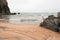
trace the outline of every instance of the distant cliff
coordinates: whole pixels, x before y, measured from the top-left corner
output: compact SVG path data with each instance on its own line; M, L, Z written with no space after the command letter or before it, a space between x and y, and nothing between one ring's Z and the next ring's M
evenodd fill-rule
M0 0L0 15L9 15L10 14L10 10L8 6L7 0Z

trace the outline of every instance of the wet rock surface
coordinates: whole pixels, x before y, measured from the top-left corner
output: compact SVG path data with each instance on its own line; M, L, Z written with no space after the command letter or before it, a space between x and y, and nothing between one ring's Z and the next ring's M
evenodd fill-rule
M59 12L57 17L56 17L53 15L48 16L45 20L44 18L44 21L40 23L40 26L42 26L48 29L52 30L56 32L60 32L60 15L59 17L60 13Z

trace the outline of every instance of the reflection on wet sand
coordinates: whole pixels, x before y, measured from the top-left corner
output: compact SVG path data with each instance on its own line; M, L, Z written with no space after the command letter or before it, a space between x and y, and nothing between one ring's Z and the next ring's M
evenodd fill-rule
M9 16L11 15L4 15L0 16L0 22L9 22Z
M35 24L33 25L40 23L39 19L34 17L32 19L30 16L26 17L23 16L23 17L20 15L4 15L0 16L0 22L6 22L16 24Z

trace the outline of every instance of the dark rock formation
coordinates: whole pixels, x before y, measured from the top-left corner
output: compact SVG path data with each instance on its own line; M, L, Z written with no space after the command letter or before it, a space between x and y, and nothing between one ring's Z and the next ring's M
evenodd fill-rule
M58 16L59 23L60 25L60 12L58 12L57 18Z
M18 14L20 14L19 12Z
M58 27L60 33L60 13L59 11L57 16L58 18L58 25L59 29Z
M60 12L58 12L57 16L60 18Z
M10 13L10 15L16 15L18 13Z
M0 0L0 15L6 15L10 14L10 11L8 5L7 0Z
M60 25L59 18L54 16L55 15L51 15L49 16L45 19L44 20L44 21L40 23L40 26L50 29L57 32L60 32ZM60 17L60 16L59 15L59 17Z

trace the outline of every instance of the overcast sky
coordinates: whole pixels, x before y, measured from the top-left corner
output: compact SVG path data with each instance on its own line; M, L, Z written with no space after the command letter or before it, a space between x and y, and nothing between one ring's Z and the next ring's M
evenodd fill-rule
M11 12L56 12L60 11L60 0L7 0L10 8Z

